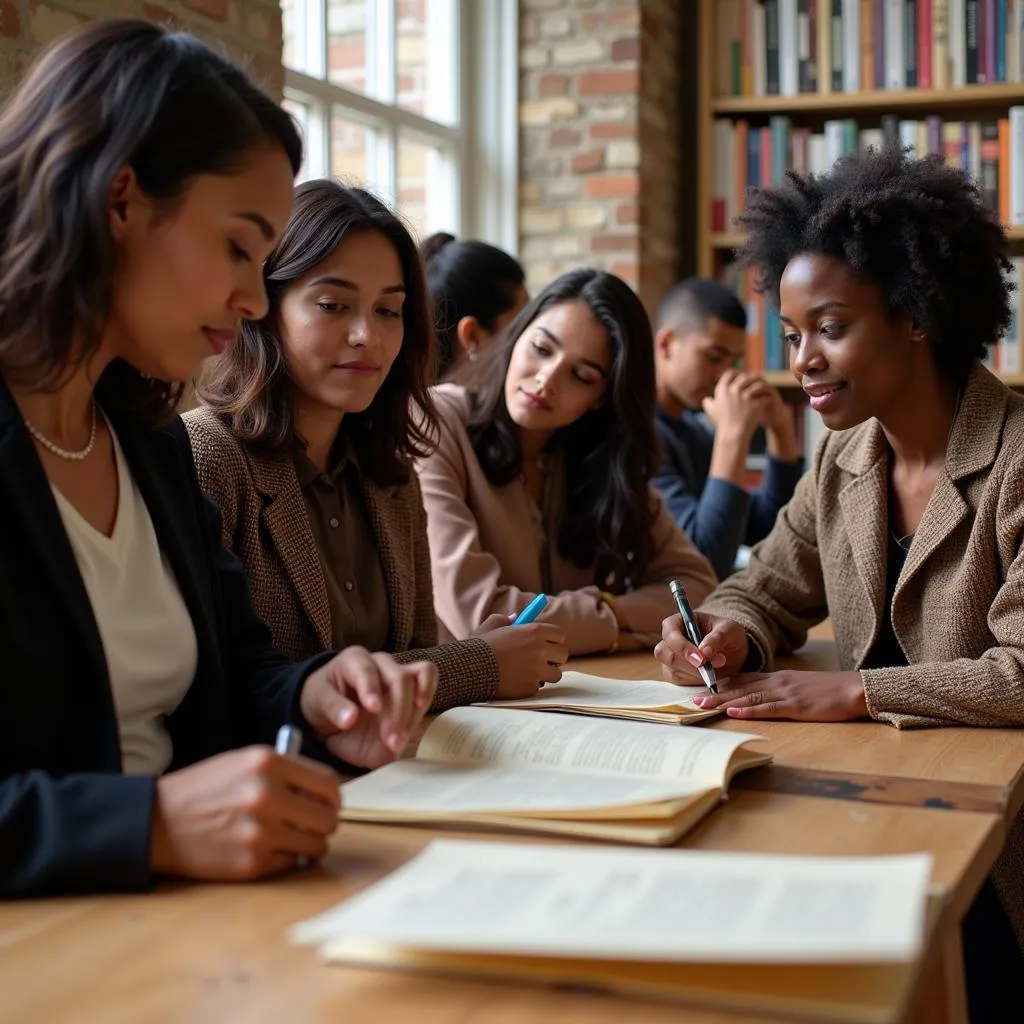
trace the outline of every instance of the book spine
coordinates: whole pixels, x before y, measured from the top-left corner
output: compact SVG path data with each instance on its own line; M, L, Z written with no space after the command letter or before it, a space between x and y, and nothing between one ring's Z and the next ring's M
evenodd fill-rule
M933 66L938 47L937 40L933 39L933 27L934 21L932 0L917 0L916 21L917 84L920 88L933 88Z
M917 6L922 0L905 0L903 19L904 38L903 42L904 50L904 64L903 75L904 85L909 88L917 87L919 83L918 40L917 26L918 22Z
M995 52L995 79L999 82L1007 82L1007 51L1009 39L1008 34L1008 5L1007 0L998 0L996 11Z
M999 218L1002 224L1006 225L1010 223L1010 127L1008 118L1001 118L998 122L999 150Z
M831 0L813 0L816 11L817 37L816 62L818 91L822 94L830 94L833 88L832 73L832 31Z
M799 91L799 73L797 0L778 0L778 42L779 64L780 94L784 96L796 96Z
M979 84L991 84L994 80L994 58L995 0L982 0L980 10L979 47Z
M752 23L753 19L752 8L754 0L741 0L739 31L740 31L740 95L747 96L753 95L753 63L751 49Z
M900 133L899 120L897 116L892 114L882 115L881 122L881 128L883 140L883 144L886 148L900 145Z
M951 45L948 0L928 0L930 21L930 30L924 36L923 48L925 52L930 54L931 87L938 89L945 89L949 87L951 75L950 62L950 49Z
M941 128L942 123L940 117L936 115L929 115L925 120L927 140L927 152L930 154L943 155Z
M999 216L999 129L997 122L984 122L981 128L979 189L982 203L997 217Z
M748 189L748 143L749 125L747 121L742 119L735 122L734 137L734 162L736 177L735 187L736 197L736 207L740 213L745 212Z
M771 147L772 152L771 171L772 186L777 186L783 182L788 165L789 156L791 147L790 138L790 120L788 116L776 115L770 119Z
M885 25L886 15L885 0L874 0L872 9L873 19L872 25L873 47L873 63L874 73L873 80L868 80L867 88L873 84L874 88L881 90L886 88L886 32Z
M965 0L934 0L935 10L938 11L939 7L948 3L948 13L949 87L960 88L966 84L966 23Z
M779 0L765 0L764 6L766 51L766 94L771 95L780 95Z
M845 36L843 14L843 0L832 0L832 10L830 40L830 45L832 76L832 92L841 92L845 91L845 75L844 70L845 48Z
M751 44L753 67L753 88L755 96L763 96L767 94L766 44L766 20L764 3L755 2L751 13L752 21L752 35Z
M981 124L976 121L968 123L967 160L968 173L972 181L980 184L981 178Z
M860 34L861 50L860 56L861 64L860 72L862 81L865 85L865 89L873 87L875 83L875 47L876 43L874 27L874 12L875 0L861 0Z
M902 148L910 150L912 155L916 157L921 155L918 146L918 122L913 120L901 120L899 123L899 141Z
M861 91L860 66L860 7L859 0L842 0L843 56L843 88L846 93L857 93Z
M904 0L886 0L885 43L886 65L886 88L898 90L905 87L904 20Z
M1014 226L1024 225L1024 106L1014 106L1009 109L1010 137L1009 169L1010 177L1010 200L1009 223Z
M980 29L980 0L965 0L965 40L966 48L965 71L966 84L975 84L984 79L979 79L980 65L979 35Z
M797 0L796 16L797 20L797 31L798 89L800 93L814 92L811 82L810 14L808 0Z

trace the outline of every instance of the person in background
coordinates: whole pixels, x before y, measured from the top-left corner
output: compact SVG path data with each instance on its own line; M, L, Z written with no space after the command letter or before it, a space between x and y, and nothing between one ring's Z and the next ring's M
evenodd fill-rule
M792 411L778 391L759 377L733 368L745 353L747 316L734 292L712 280L691 277L677 284L665 297L658 312L656 334L657 426L661 449L661 461L653 482L664 498L670 514L723 579L733 571L741 545L753 545L769 533L781 508L791 497L804 468L795 433ZM764 426L767 436L767 465L759 489L750 494L746 488L746 459L757 427Z
M690 680L691 659L709 658L719 677L719 694L696 699L737 719L790 718L814 722L873 718L900 728L954 725L1024 726L1024 402L980 362L1011 321L1006 237L967 176L932 156L916 161L895 147L842 159L827 176L791 178L778 188L752 193L743 221L748 235L740 258L760 274L760 287L779 310L792 369L829 431L770 535L753 553L748 568L725 582L697 613L701 653L684 639L678 616L667 618L656 655L673 681ZM965 921L964 943L972 1021L1006 1021L1007 1007L1024 1005L1024 973L1018 941L1024 947L1024 816L1017 817L993 874ZM774 671L773 656L800 648L809 628L830 616L838 653L839 671Z
M678 575L696 604L716 585L713 571L668 516L649 482L655 464L653 343L648 318L636 294L619 278L593 268L569 272L546 287L460 380L433 389L442 427L438 449L416 463L426 508L437 614L447 635L467 637L491 614L510 614L543 591L550 599L544 618L563 627L571 655L651 647L673 601L666 581Z
M356 648L296 663L279 654L251 605L243 568L220 544L216 510L199 489L184 428L172 413L180 384L233 339L241 319L261 318L267 307L259 266L287 221L303 148L292 120L232 65L196 39L138 19L90 22L42 52L0 112L0 722L0 897L21 897L48 892L145 889L162 876L231 880L252 879L322 855L338 820L340 776L307 756L283 756L270 747L282 722L302 728L305 754L372 768L400 754L433 697L437 672L427 663L399 666L388 656Z
M450 233L438 232L428 237L421 245L421 254L426 267L428 288L432 303L434 323L439 343L437 380L451 376L463 362L476 360L489 341L501 332L528 301L524 270L515 258L497 247L475 240L458 240Z
M534 695L541 683L557 681L567 654L561 629L547 622L512 627L507 616L494 617L481 635L438 646L424 508L411 459L429 451L437 428L428 390L435 355L424 280L415 244L400 220L371 193L326 179L301 184L287 228L262 268L270 303L261 319L249 321L221 357L209 363L197 390L203 406L185 415L201 484L222 509L222 538L246 566L255 603L280 649L293 658L308 657L326 648L355 644L396 653L399 661L430 660L439 670L435 711L467 702Z

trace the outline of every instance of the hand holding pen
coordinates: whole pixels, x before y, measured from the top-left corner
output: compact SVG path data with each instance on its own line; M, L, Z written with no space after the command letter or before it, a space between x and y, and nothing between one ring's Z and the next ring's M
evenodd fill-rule
M686 597L685 590L679 581L674 580L669 584L679 613L663 620L662 639L654 649L655 658L661 663L664 677L670 681L682 685L693 685L698 675L710 692L717 693L717 685L719 677L728 677L740 671L748 655L748 639L742 627L734 621L692 610Z

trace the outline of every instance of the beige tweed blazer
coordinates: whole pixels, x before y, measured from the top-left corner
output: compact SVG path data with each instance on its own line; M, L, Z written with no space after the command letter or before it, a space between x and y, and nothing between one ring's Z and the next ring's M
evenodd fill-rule
M951 431L945 465L915 535L892 599L893 628L910 666L861 671L870 716L899 728L956 724L1003 727L1024 725L1024 397L1012 392L980 364L972 371ZM878 422L870 421L848 431L827 434L817 449L812 470L803 478L770 535L753 550L748 569L724 582L702 606L704 611L738 620L762 651L765 669L771 669L774 654L798 649L811 626L830 616L842 671L858 670L875 642L885 611L889 448ZM1024 817L1016 822L995 877L1024 945Z
M332 632L326 585L294 465L288 457L269 458L256 455L238 441L227 426L204 407L184 414L201 486L217 502L222 515L222 542L236 553L245 565L255 606L271 630L276 645L291 658L302 659L331 646ZM407 484L387 488L363 480L367 509L380 556L392 616L388 649L404 662L425 658L438 667L439 683L432 711L496 696L499 668L490 647L479 637L438 646L424 508L415 475Z

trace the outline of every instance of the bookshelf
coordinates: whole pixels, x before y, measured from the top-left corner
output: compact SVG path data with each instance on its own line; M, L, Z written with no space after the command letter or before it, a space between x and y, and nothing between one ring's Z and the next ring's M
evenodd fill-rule
M900 120L901 137L904 122L932 123L928 144L951 159L943 129L958 122L962 130L964 167L968 161L968 145L977 146L982 124L1008 119L1011 108L1024 106L1024 0L782 0L698 0L697 137L697 265L700 275L726 279L734 250L742 244L742 234L719 213L713 218L713 204L721 190L715 156L721 153L721 122L741 123L750 134L786 118L786 150L793 136L820 133L840 119L857 121L850 129L854 146L863 145L866 134L880 137L885 118ZM859 54L854 75L867 82L869 69L887 78L901 70L889 54L885 18L897 10L897 17L916 19L912 30L905 22L901 42L893 49L907 58L913 39L931 39L931 47L914 55L931 54L927 73L936 87L835 89L831 80L814 91L800 91L808 66L814 74L817 47L832 42L831 24L822 26L819 15L840 18L845 32L851 18L861 26L857 49L838 52ZM776 82L790 94L756 94L759 73L749 67L765 37L752 29L752 18L778 18ZM1024 389L1024 338L1017 338L1004 365L994 367L1009 386ZM766 380L783 390L790 403L801 403L802 395L793 376L765 356ZM1006 227L1013 257L1024 257L1024 222ZM967 43L966 28L958 51L954 32L976 15L974 44ZM935 41L944 34L934 28L949 17L948 46L941 51ZM1004 162L1008 149L1024 152L1024 137L1012 137L999 158ZM785 18L812 19L787 35L784 30ZM904 80L918 78L914 58L904 61ZM986 60L989 81L981 85L970 81ZM999 53L998 74L985 49L987 32L992 54ZM1008 193L1010 174L1000 168L1000 189ZM789 66L789 87L785 85L787 59L799 62L799 73ZM917 150L923 151L925 131L918 127ZM1019 284L1024 292L1024 262L1021 258ZM810 60L800 49L802 40L810 45ZM781 159L791 166L791 149ZM737 91L740 82L747 94L731 95ZM831 48L823 67L832 65ZM950 85L966 75L965 85ZM1014 168L1013 175L1024 175L1024 168ZM735 151L742 160L742 140ZM874 16L873 33L866 24ZM762 63L760 85L766 80ZM736 61L745 62L737 74ZM991 81L998 77L1019 80ZM768 77L772 76L770 51Z

